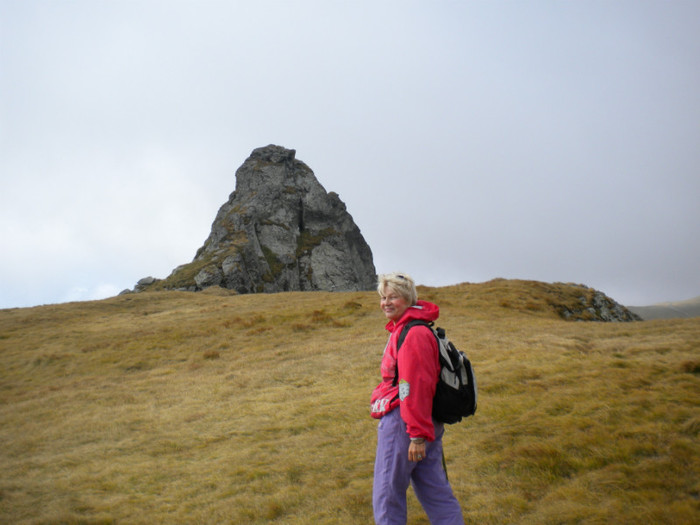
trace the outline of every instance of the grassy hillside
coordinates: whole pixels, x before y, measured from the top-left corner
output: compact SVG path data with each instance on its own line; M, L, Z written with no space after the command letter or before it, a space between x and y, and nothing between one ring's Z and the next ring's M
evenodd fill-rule
M213 289L203 293L159 292L126 295L106 300L0 311L0 522L18 524L194 523L371 524L371 492L376 423L368 415L369 394L379 379L378 365L386 338L376 293L293 293L239 296ZM468 522L492 524L603 523L698 523L700 519L700 318L624 323L565 322L558 316L556 302L574 300L579 291L569 286L503 280L483 284L419 289L421 297L441 304L441 326L470 355L478 375L481 396L477 416L447 429L445 443L449 475ZM428 523L411 493L409 524Z

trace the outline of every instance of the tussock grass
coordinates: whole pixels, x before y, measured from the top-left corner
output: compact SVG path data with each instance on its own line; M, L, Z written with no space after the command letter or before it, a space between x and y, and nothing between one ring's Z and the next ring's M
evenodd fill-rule
M378 366L386 339L376 293L292 293L261 295L169 292L124 295L109 300L0 311L0 523L371 523L371 490L376 424L368 415L369 394L378 380ZM452 340L469 352L481 385L478 415L446 430L445 445L449 476L469 523L696 523L700 517L700 318L613 324L565 322L559 318L554 300L575 300L579 291L564 286L501 280L483 284L419 289L420 296L441 304L441 322ZM410 523L428 523L417 502L410 496Z

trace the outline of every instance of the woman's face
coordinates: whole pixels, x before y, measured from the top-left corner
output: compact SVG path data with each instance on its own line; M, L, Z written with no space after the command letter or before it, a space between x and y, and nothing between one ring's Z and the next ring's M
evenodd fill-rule
M380 301L381 308L387 318L392 321L397 322L409 306L408 301L402 296L396 292L390 287L386 285L384 292L381 296L381 303Z

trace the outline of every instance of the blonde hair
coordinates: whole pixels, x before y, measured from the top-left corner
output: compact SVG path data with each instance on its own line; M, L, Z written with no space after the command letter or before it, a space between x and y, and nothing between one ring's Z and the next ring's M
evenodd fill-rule
M385 288L389 287L404 298L411 305L415 305L417 302L417 290L413 279L408 274L399 272L394 272L387 274L382 274L378 276L378 283L377 290L380 296L385 296Z

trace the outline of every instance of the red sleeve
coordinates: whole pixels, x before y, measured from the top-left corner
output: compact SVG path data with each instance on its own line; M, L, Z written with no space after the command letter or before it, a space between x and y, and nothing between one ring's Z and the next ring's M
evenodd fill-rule
M406 424L409 436L413 438L422 437L431 442L435 439L432 417L432 404L439 372L439 362L437 342L431 330L424 326L417 326L410 329L398 353L400 409L402 418Z

